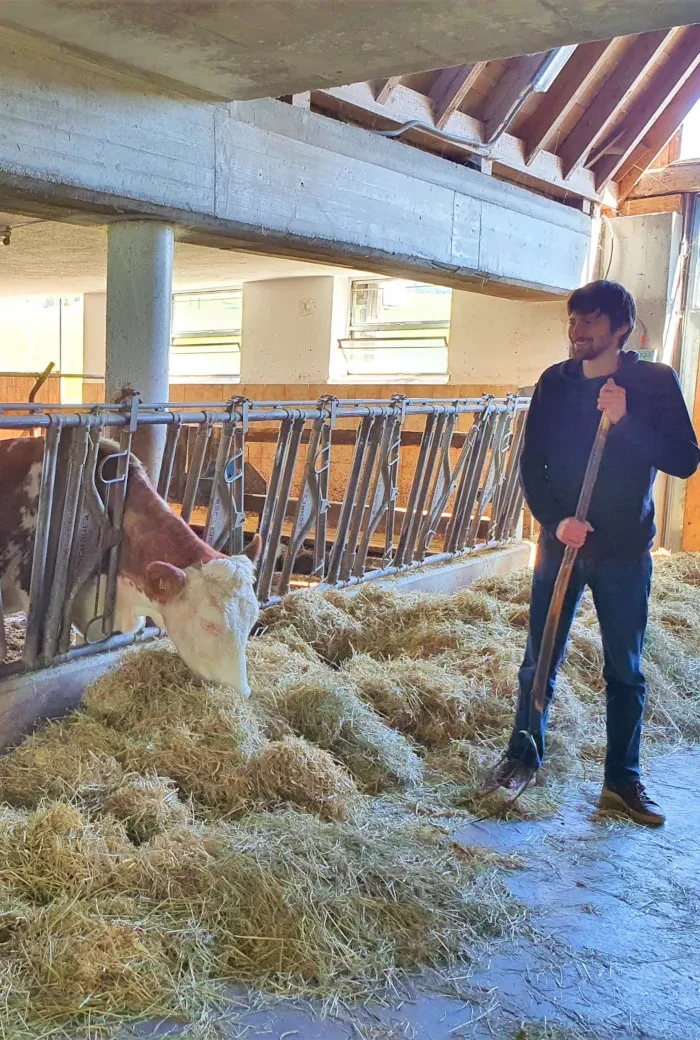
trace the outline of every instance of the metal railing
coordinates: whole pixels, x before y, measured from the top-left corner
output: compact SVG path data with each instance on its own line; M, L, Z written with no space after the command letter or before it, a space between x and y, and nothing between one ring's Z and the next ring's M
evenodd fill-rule
M144 404L136 395L123 405L67 406L8 404L0 406L0 433L43 430L43 460L22 660L0 663L0 675L43 667L128 644L158 631L128 637L113 631L123 516L127 506L128 456L138 429L167 426L157 491L217 551L237 555L256 530L263 544L257 577L257 596L262 605L277 602L294 587L341 588L503 545L514 539L523 504L517 468L528 402L525 398L452 400L342 400L327 395L317 402L253 402L242 398L208 404ZM95 602L83 645L74 647L71 620L78 595L97 574ZM254 445L270 445L264 476L245 460ZM104 433L118 439L118 448L106 457L99 449Z

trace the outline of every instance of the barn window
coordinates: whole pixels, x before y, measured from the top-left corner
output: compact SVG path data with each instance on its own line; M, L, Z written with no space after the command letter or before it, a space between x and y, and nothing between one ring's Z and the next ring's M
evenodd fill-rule
M682 161L690 161L700 159L700 101L698 101L683 123L682 128L679 159Z
M451 293L449 288L404 280L388 279L354 280L351 285L348 337L339 341L346 371L344 378L349 381L419 381L446 382L447 378Z
M201 383L234 382L240 380L242 312L242 288L227 288L196 292L181 292L173 294L170 369L170 381Z

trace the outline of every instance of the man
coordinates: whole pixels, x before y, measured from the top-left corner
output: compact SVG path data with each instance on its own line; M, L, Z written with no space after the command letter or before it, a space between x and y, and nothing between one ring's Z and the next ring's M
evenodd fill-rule
M642 361L634 351L622 352L636 321L636 306L630 294L618 283L598 280L574 292L568 302L571 359L547 369L536 386L528 417L521 461L521 480L528 505L541 528L531 594L529 640L519 676L520 690L513 732L506 755L493 774L494 782L517 796L543 763L548 709L573 619L586 585L591 588L602 636L607 703L607 747L601 805L623 811L638 822L656 826L665 822L661 809L650 799L640 779L639 753L646 688L641 663L652 571L650 551L655 532L652 488L657 471L688 479L700 464L700 451L675 373L668 366ZM530 710L533 679L552 591L566 545L579 550L561 616L543 715ZM576 520L574 514L601 412L608 412L611 425L586 524Z

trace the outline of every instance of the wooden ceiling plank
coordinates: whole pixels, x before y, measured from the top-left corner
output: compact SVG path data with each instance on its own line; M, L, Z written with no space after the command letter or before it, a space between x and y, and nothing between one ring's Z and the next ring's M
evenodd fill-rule
M577 167L583 163L596 140L601 137L627 95L637 87L670 36L669 31L661 30L638 36L622 59L611 71L583 116L556 151L561 159L565 177L570 176Z
M456 66L441 70L430 92L435 125L440 129L444 128L450 117L461 105L467 95L486 66L486 61Z
M484 138L487 142L502 129L507 129L510 121L514 116L520 99L547 58L548 54L524 55L511 61L503 75L485 98L481 114L484 125Z
M395 89L401 82L401 76L397 76L375 82L375 98L378 103L385 104L391 97Z
M604 187L619 171L654 124L700 64L700 24L687 28L666 62L654 75L647 89L631 109L622 126L615 151L602 157L595 167L596 184L600 188Z
M692 73L668 104L618 171L617 178L621 202L636 193L635 186L675 134L700 98L700 66Z
M576 50L550 88L542 97L538 106L526 124L521 135L524 142L526 161L529 165L543 148L546 140L557 128L571 112L584 89L588 86L599 71L612 46L613 41L597 41L577 46Z
M634 188L630 198L635 199L651 198L655 196L674 195L684 193L696 193L700 191L700 160L691 162L680 162L661 169L647 171L640 179Z

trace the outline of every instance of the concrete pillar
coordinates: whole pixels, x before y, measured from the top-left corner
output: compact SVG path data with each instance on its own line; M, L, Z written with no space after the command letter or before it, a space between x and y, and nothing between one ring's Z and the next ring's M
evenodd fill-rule
M448 358L450 383L471 384L507 390L534 384L545 369L568 356L565 301L541 302L502 299L468 291L453 291Z
M334 319L334 292L336 279L331 275L246 282L243 286L241 384L273 384L286 383L319 384L328 382L332 336L337 324L337 307Z
M173 228L169 225L148 221L130 221L111 224L108 230L107 286L106 303L106 347L105 394L107 402L115 400L128 388L138 391L146 402L160 402L168 400L173 247ZM144 463L153 479L157 473L166 431L164 426L141 429L134 440L134 450Z
M692 415L697 374L697 355L674 358L675 333L674 308L680 302L673 298L682 238L682 220L678 214L670 212L614 218L611 222L612 241L608 240L609 277L622 283L634 296L637 306L638 321L628 345L631 349L656 351L656 360L677 366L684 393ZM686 483L659 473L654 489L658 533L655 545L677 550L681 548L685 506Z
M613 240L607 242L608 277L623 284L633 295L637 305L638 325L629 342L630 348L657 350L657 360L673 363L671 344L667 342L666 333L672 307L672 293L675 270L681 244L682 220L676 212L615 218L611 220Z

